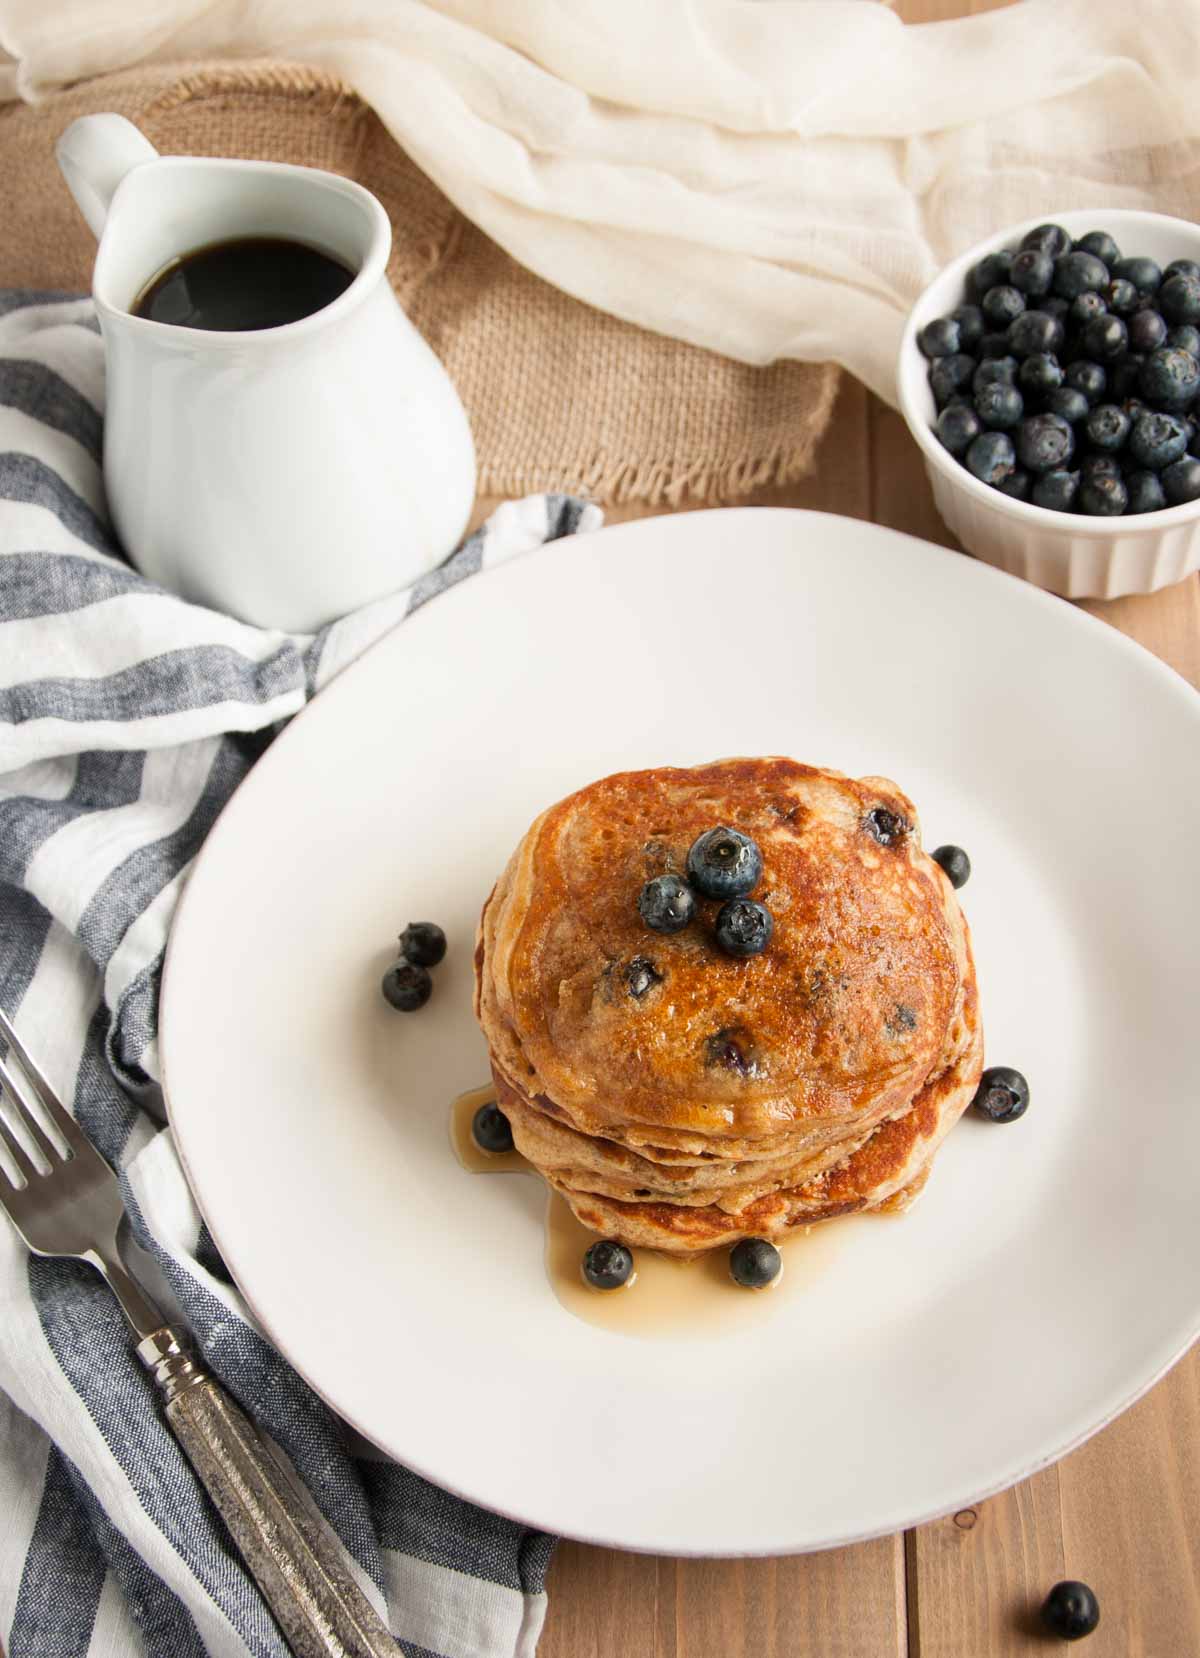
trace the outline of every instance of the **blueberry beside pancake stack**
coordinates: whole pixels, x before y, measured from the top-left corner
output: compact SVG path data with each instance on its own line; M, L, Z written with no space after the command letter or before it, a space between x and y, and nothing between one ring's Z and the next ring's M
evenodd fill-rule
M488 1043L497 1096L520 1152L560 1191L584 1225L623 1243L687 1256L750 1238L782 1239L791 1231L853 1212L902 1205L924 1183L935 1149L974 1095L982 1067L982 1036L968 929L950 880L922 849L914 805L885 778L854 779L782 758L752 758L620 774L595 782L545 811L527 831L484 907L476 952L476 1011ZM706 833L723 826L740 832L762 853L753 895L774 923L760 953L734 956L718 940L721 900L695 892L694 915L676 932L649 927L638 899L662 875L688 876L688 852Z

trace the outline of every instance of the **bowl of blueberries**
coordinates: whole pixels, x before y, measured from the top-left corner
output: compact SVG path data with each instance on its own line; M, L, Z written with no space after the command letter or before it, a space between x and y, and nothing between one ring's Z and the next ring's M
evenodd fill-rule
M1200 569L1200 225L1140 210L1074 211L1000 231L950 264L917 300L904 331L898 373L901 410L924 456L939 513L966 549L979 558L1066 597L1107 597L1154 591Z

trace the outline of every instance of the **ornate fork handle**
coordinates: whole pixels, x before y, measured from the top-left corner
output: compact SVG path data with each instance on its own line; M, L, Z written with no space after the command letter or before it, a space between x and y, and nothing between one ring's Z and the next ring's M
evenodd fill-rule
M401 1650L350 1576L323 1527L307 1515L291 1480L243 1413L193 1358L177 1333L165 1325L140 1341L136 1350L166 1398L165 1413L176 1436L216 1506L257 1581L296 1658L397 1658Z

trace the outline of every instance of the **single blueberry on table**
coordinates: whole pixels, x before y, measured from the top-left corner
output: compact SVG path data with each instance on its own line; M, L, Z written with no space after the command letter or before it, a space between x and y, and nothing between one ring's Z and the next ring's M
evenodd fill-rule
M1163 489L1169 505L1177 505L1200 499L1200 459L1186 453L1182 458L1170 464L1160 474Z
M1129 280L1118 278L1110 282L1103 292L1109 311L1120 316L1127 316L1134 312L1141 297L1137 288Z
M760 849L752 838L734 828L722 826L706 831L694 841L687 855L687 874L694 887L709 898L731 898L744 896L752 891L761 877L763 864Z
M1182 273L1175 273L1164 280L1157 296L1158 307L1166 321L1173 325L1196 324L1200 319L1200 278Z
M981 297L980 306L985 319L997 328L1008 327L1025 309L1025 298L1016 288L1006 284L1000 284L990 289Z
M936 848L931 854L932 859L941 867L955 889L961 889L969 879L971 871L970 859L965 851L960 847L949 844Z
M1181 410L1192 400L1200 389L1200 362L1188 352L1174 347L1163 347L1147 356L1140 372L1139 387L1148 401L1168 410Z
M1145 355L1135 352L1126 352L1117 358L1110 366L1108 378L1107 394L1110 401L1119 401L1128 398L1140 385L1141 370L1145 360Z
M1085 426L1087 438L1094 448L1105 452L1116 451L1123 446L1130 433L1130 419L1123 409L1115 404L1099 404L1089 412Z
M618 1289L630 1282L634 1272L634 1263L631 1251L617 1240L605 1239L592 1244L584 1254L582 1268L584 1278L588 1285L598 1290L608 1291Z
M1186 259L1180 259L1170 262L1164 269L1164 280L1177 274L1182 274L1200 279L1200 263Z
M1133 351L1144 354L1157 349L1167 343L1168 327L1163 315L1150 307L1136 311L1127 323L1130 347Z
M443 929L435 923L428 922L408 923L399 937L400 954L410 962L423 967L431 967L440 963L446 954L447 942Z
M1016 454L1023 466L1037 474L1063 468L1073 455L1075 446L1074 434L1070 424L1059 415L1051 413L1031 415L1020 422L1016 435Z
M1046 393L1044 399L1046 411L1060 416L1069 423L1074 424L1085 420L1090 406L1087 398L1083 393L1067 385L1063 385Z
M1142 294L1154 292L1160 285L1163 274L1161 269L1153 259L1135 256L1122 258L1115 262L1112 272L1115 278L1128 281Z
M1027 502L1031 497L1033 476L1024 468L1018 467L995 486L999 492L1011 499Z
M1159 471L1181 457L1186 451L1188 440L1188 430L1184 421L1177 416L1160 411L1146 411L1138 416L1132 427L1129 439L1129 452L1139 467Z
M1034 228L1023 237L1020 246L1021 251L1032 248L1042 249L1055 258L1068 252L1072 246L1071 236L1062 226L1052 223L1045 223Z
M779 1250L765 1238L747 1238L739 1241L730 1251L729 1262L730 1273L734 1281L742 1287L752 1289L761 1289L774 1282L779 1276L782 1266L782 1260Z
M937 359L933 362L929 371L929 382L939 407L945 404L949 397L969 385L976 371L977 365L975 358L963 353L956 353Z
M1156 472L1149 470L1139 470L1127 474L1125 481L1128 497L1127 513L1131 515L1161 510L1167 503L1161 480Z
M1125 511L1128 503L1128 493L1124 482L1120 475L1094 474L1083 478L1078 495L1078 504L1081 511L1092 516L1119 516Z
M1021 418L1024 411L1023 398L1017 388L999 381L981 386L974 394L974 407L983 425L989 429L1006 430L1014 427Z
M1024 1114L1029 1104L1030 1092L1027 1081L1021 1073L1009 1067L997 1066L984 1071L972 1103L974 1108L993 1122L1004 1123L1015 1121Z
M1068 1641L1080 1640L1095 1631L1100 1620L1100 1607L1094 1591L1085 1583L1075 1580L1063 1580L1052 1587L1041 1608L1041 1621L1049 1634Z
M942 411L935 425L935 430L944 447L953 455L962 456L973 440L983 431L982 423L974 408L964 403L947 405Z
M1039 352L1026 357L1019 369L1017 378L1019 387L1023 394L1043 397L1051 391L1059 388L1063 385L1064 372L1057 356L1050 352Z
M1055 261L1053 284L1054 292L1068 299L1074 299L1086 291L1100 291L1106 288L1110 281L1110 272L1102 261L1087 252L1071 252L1059 256Z
M981 361L976 369L972 379L972 390L977 392L982 386L993 383L1015 384L1018 372L1017 359L1011 355L1003 355Z
M970 272L969 285L977 299L994 286L1006 284L1013 261L1014 255L1007 250L1002 249L983 257Z
M1011 439L1006 432L993 430L981 433L970 445L964 460L969 471L983 482L995 487L1015 469L1015 450Z
M1117 358L1128 348L1128 331L1125 323L1120 317L1109 314L1093 319L1083 327L1081 338L1084 349L1088 356L1098 361L1107 361Z
M726 954L740 958L761 954L769 942L773 932L773 918L765 906L747 897L739 897L725 901L717 915L715 929L718 944Z
M958 324L961 351L973 353L983 338L985 327L984 316L977 305L968 304L956 308L950 314L950 319Z
M687 882L676 874L665 874L648 881L642 888L638 901L639 912L645 924L653 930L665 933L679 932L690 923L695 911L695 896Z
M1013 259L1008 278L1010 284L1028 297L1039 298L1049 294L1054 274L1054 259L1046 250L1041 248L1027 248L1017 253Z
M932 360L959 352L961 343L959 324L949 318L938 318L928 323L918 332L917 341L919 348L925 357Z
M1032 495L1034 504L1047 509L1063 512L1073 511L1080 482L1080 473L1063 470L1054 470L1042 474L1035 479Z
M1089 253L1100 259L1110 270L1121 257L1120 249L1110 234L1102 231L1090 231L1073 243L1074 250Z
M428 1001L433 989L432 976L425 967L405 961L396 964L385 973L381 982L382 994L393 1008L403 1012L416 1011Z
M1171 329L1168 333L1165 342L1166 346L1185 351L1200 360L1200 329L1192 325L1183 325Z
M472 1136L476 1144L484 1151L495 1154L500 1154L512 1151L514 1144L509 1120L494 1102L483 1104L476 1112L472 1122Z
M1068 364L1065 373L1065 385L1079 391L1093 404L1103 396L1106 388L1107 377L1104 366L1086 359L1080 359Z
M1060 321L1041 310L1029 310L1018 316L1011 324L1009 330L1010 345L1016 355L1022 357L1035 353L1058 351L1064 340L1064 327Z
M1108 307L1101 293L1090 290L1079 295L1070 302L1069 317L1071 322L1081 326L1099 316L1106 314Z

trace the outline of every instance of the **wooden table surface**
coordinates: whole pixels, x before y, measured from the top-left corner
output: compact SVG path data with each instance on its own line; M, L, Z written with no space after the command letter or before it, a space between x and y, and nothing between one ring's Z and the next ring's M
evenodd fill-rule
M1028 1658L1068 1647L1039 1635L1035 1612L1049 1586L1063 1577L1081 1577L1095 1588L1103 1608L1099 1630L1076 1650L1090 1658L1196 1658L1200 1653L1200 1346L1132 1409L1071 1456L1008 1492L902 1535L814 1555L743 1561L688 1560L634 1555L564 1541L556 1554L549 1581L550 1608L538 1658L885 1658ZM917 451L901 419L846 376L811 479L796 487L759 492L753 503L822 509L874 521L942 544L957 545L938 517ZM1200 686L1200 576L1155 595L1086 605ZM989 8L987 0L900 0L897 9L908 22L934 21ZM1026 1355L1013 1354L1013 1387L1037 1385ZM608 521L643 515L636 510L614 509Z

